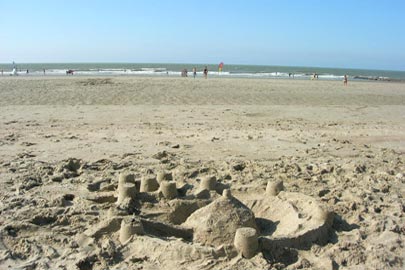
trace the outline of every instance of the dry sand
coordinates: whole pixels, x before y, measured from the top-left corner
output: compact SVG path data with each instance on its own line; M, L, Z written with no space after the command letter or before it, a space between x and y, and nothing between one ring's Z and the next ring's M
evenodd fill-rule
M113 77L106 78L66 77L0 78L0 269L403 269L405 261L405 83L351 82L345 88L342 82L329 81L276 80ZM256 219L259 247L255 257L248 259L239 256L229 235L235 235L235 226L245 226L238 215L248 209L238 207L243 203L251 208ZM173 200L165 199L160 191L139 194L140 179L165 171L169 175L168 180L176 182L179 197ZM131 172L138 193L124 205L116 206L118 178L121 172ZM121 222L126 215L132 215L145 232L140 235L133 235L125 244L119 241ZM274 198L265 193L267 181L283 180L284 190ZM216 189L203 191L198 186L206 175L217 176ZM227 203L227 197L221 196L223 189L230 189L234 197ZM222 205L223 199L226 206L215 210L213 202ZM230 218L220 220L217 210ZM199 222L198 213L205 213L206 218ZM227 238L215 234L219 229ZM282 208L276 211L269 204Z

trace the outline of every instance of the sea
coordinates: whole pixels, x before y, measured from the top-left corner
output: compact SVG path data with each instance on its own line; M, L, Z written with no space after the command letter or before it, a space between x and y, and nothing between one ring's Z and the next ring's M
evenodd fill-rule
M198 77L202 77L204 68L206 65L209 71L208 76L212 77L243 78L255 78L306 79L312 78L316 73L318 80L342 80L345 74L352 80L400 81L405 81L405 71L374 70L360 69L329 68L313 67L278 66L264 65L230 65L224 64L222 71L219 71L219 65L193 64L141 63L16 63L4 64L0 64L0 76L9 76L13 75L13 66L17 71L16 75L23 76L57 76L66 75L66 70L72 70L74 75L84 76L164 76L179 77L186 68L188 76L192 76L192 68L196 67Z

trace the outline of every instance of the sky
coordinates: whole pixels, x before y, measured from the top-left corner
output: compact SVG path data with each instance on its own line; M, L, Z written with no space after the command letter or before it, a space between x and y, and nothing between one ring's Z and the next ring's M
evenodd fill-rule
M38 1L26 0L0 0L0 63L9 63L14 61L21 63L100 62L154 63L215 63L267 65L358 68L395 70L405 70L405 1L401 0L376 1L372 0L294 0L207 0L203 1L167 0L68 0L42 0Z

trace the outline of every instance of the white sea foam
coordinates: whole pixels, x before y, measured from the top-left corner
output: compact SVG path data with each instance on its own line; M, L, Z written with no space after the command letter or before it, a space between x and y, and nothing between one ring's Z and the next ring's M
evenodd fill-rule
M325 79L336 80L340 79L339 80L344 78L344 76L340 76L331 74L323 74L318 76L320 77L318 78Z
M92 68L87 70L73 69L74 75L85 76L149 76L158 77L160 76L181 77L181 71L168 70L168 69L161 67L155 68L145 67L137 69L117 68L106 68L102 69L96 68ZM209 77L252 78L285 78L308 79L312 78L313 74L299 72L297 73L275 72L234 72L224 71L220 72L216 70L213 70L208 72ZM48 76L59 76L66 75L67 69L48 69L44 72ZM27 75L26 70L19 70L16 75L23 76L38 76L43 75L43 70L36 70L30 71ZM344 76L331 74L318 74L320 80L342 80ZM8 76L13 75L11 70L3 70L3 76ZM203 77L203 71L197 71L197 77ZM192 78L193 74L191 70L188 71L188 76ZM385 77L381 77L379 78L389 79Z

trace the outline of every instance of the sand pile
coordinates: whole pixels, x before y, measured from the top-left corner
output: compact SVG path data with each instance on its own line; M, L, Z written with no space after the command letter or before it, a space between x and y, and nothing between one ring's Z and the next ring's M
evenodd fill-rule
M183 226L192 228L194 231L194 235L193 240L199 243L206 245L219 246L225 244L233 244L235 234L237 229L243 227L250 227L256 229L255 217L252 211L242 203L233 197L230 198L222 197L217 199L209 205L194 212L186 221Z

